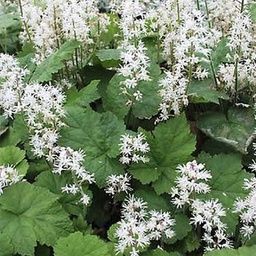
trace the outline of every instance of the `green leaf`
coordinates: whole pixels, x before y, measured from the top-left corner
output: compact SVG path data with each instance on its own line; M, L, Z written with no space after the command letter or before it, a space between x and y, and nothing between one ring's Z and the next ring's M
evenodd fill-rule
M23 142L23 143L27 141L29 137L29 133L27 128L22 119L21 115L15 115L15 118L13 122L12 126L10 126L8 130L3 136L3 138L1 138L0 145L1 147L13 145L14 146L18 144L19 142Z
M188 96L192 97L191 101L195 103L199 103L212 102L218 104L219 104L219 99L224 99L228 101L229 97L226 93L218 91L214 88L214 81L211 79L206 79L201 81L197 80L192 80L191 84L189 86L188 92Z
M77 106L88 106L93 102L101 97L98 91L98 89L97 87L100 81L101 80L93 80L87 85L85 87L78 91L75 87L70 88L66 93L67 99L65 105L66 107Z
M109 248L107 243L104 242L96 236L92 235L87 235L83 236L83 234L79 232L71 233L68 237L59 239L58 243L54 246L54 256L68 256L72 255L77 256L109 256L114 255L109 252Z
M178 240L181 240L185 238L192 229L192 227L189 222L190 222L189 218L185 215L183 213L179 213L175 215L175 226L173 227L174 233L175 231L175 235L173 238L169 239L166 240L166 243L173 244Z
M73 183L72 181L71 174L69 173L62 173L61 175L57 174L54 174L50 171L44 171L36 177L36 182L35 180L34 185L42 187L49 189L49 191L59 196L59 202L62 206L68 213L73 215L77 215L77 216L82 213L82 207L77 204L79 200L79 195L75 195L63 193L62 191L62 187L63 187L67 184ZM84 192L86 193L87 192L84 187Z
M136 117L141 119L145 118L149 118L158 113L159 105L161 101L160 97L158 93L159 88L158 87L158 83L159 77L161 73L160 69L158 65L152 65L150 68L150 74L152 79L149 81L140 81L136 87L136 91L139 90L143 94L142 101L134 101L132 107L132 113ZM107 89L106 93L103 97L104 107L108 110L112 112L120 118L123 118L129 112L130 108L126 106L126 102L131 98L121 93L121 86L122 88L121 82L125 80L125 78L119 74L115 74L109 83Z
M13 254L13 247L11 243L11 238L5 234L1 232L0 233L0 246L1 244L0 252L0 256L12 256Z
M200 240L197 235L195 231L193 229L180 243L178 240L178 248L182 250L182 252L191 252L199 248L200 246ZM186 253L185 255L187 255Z
M250 4L249 7L250 17L255 23L256 19L256 4L254 3L255 4Z
M90 109L84 109L76 107L78 108L68 108L66 122L68 127L64 128L61 133L60 143L65 146L69 146L76 150L83 149L86 155L84 164L87 170L94 173L98 186L104 186L106 178L111 174L120 174L124 172L122 166L116 158L119 154L119 144L121 135L125 133L125 128L123 122L110 112L102 113L103 114L97 113Z
M159 44L159 48L158 50L157 46L159 42L158 41L157 35L153 35L151 36L147 36L142 38L143 41L147 49L146 53L147 55L150 59L152 63L161 63L159 62L163 61L162 52L161 46Z
M103 31L101 31L102 38L103 38L105 43L107 44L107 43L111 45L111 44L115 44L116 40L118 39L117 36L117 35L121 35L121 30L119 26L120 22L120 17L119 19L118 14L112 13L105 13L108 17L109 18L109 22L106 27L107 29ZM107 3L106 1L105 3Z
M96 52L96 56L98 57L101 62L101 63L104 68L117 67L119 65L120 61L120 56L121 50L119 49L103 49Z
M155 191L150 187L143 186L145 187L138 189L134 192L135 196L143 199L148 205L148 209L150 210L167 211L171 211L172 209L170 202L170 200L163 196L161 196L157 195Z
M229 110L227 118L223 113L218 112L214 112L206 113L199 118L196 126L208 136L216 140L227 144L231 146L241 153L246 154L249 146L252 142L255 137L255 133L254 131L256 124L253 111L249 109L234 108Z
M189 126L186 119L185 114L179 116L169 120L165 123L159 123L153 132L153 136L150 132L145 132L150 148L150 150L147 154L150 160L148 163L142 164L132 164L129 170L132 174L144 184L151 182L153 182L153 186L158 195L166 192L168 193L173 185L176 175L176 169L178 165L186 162L192 159L191 154L195 148L195 137L190 132Z
M179 256L181 255L177 252L167 253L169 252L167 252L162 249L157 249L153 250L149 250L145 252L142 253L141 256Z
M236 249L228 249L216 250L209 252L208 252L203 255L208 256L250 256L255 255L256 245L248 247L245 246L240 248Z
M118 223L116 223L112 225L111 226L108 231L107 234L108 239L112 242L117 243L118 241L117 237L115 236L116 230L119 228L120 224Z
M235 231L235 228L238 221L237 214L233 213L233 206L234 202L237 197L244 198L249 193L243 189L244 179L250 179L253 175L246 172L242 170L241 159L241 155L228 155L222 154L216 155L212 157L210 155L203 153L198 158L199 162L205 163L205 168L210 171L212 175L212 179L207 183L211 186L211 190L208 194L200 195L200 198L205 199L209 199L214 198L220 201L227 212L226 216L223 220L228 226L229 232L232 233Z
M122 118L129 112L129 108L126 106L127 98L127 97L121 93L121 82L124 81L124 77L118 74L115 74L109 82L108 86L107 84L107 89L104 95L103 96L103 100L104 108L114 113L117 117Z
M17 147L11 146L7 146L9 147L4 147L0 148L0 165L9 166L14 166L18 172L22 177L25 176L26 173L29 167L27 161L23 158L25 158L25 151L22 150Z
M75 49L79 47L81 43L77 41L73 40L65 42L62 46L61 46L59 50L47 58L39 64L36 68L34 73L33 74L31 79L32 81L43 82L52 80L52 75L57 72L61 69L65 67L65 66L64 62L70 60L72 57L75 50Z
M71 222L68 216L57 201L58 197L47 190L43 188L34 186L26 182L22 182L11 185L10 187L6 188L4 193L0 198L0 230L7 236L11 237L11 243L14 248L14 252L23 255L34 256L34 249L37 241L41 244L54 245L59 237L65 236L72 231Z
M98 85L100 81L98 80L93 80L90 84L85 87L78 92L78 97L77 97L75 102L80 106L89 106L90 103L100 98L101 97L99 93L98 92L97 85Z
M17 14L13 13L9 13L3 14L1 12L0 19L0 35L1 37L5 35L7 35L6 34L8 30L8 33L19 30L21 28L21 24Z
M213 67L215 74L219 71L218 70L220 64L228 61L226 56L229 52L230 54L230 50L227 46L227 42L228 42L227 38L223 37L216 45L216 46L211 53L211 54L210 58L212 62L212 67L211 66L210 62L208 61L201 61L200 66L207 69L210 73L212 78L213 76L214 78L212 70Z

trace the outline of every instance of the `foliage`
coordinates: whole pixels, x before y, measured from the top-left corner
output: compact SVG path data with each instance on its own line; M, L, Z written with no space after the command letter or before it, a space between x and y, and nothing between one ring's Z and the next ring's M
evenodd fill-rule
M187 162L192 158L191 155L195 148L195 137L190 133L189 126L186 120L185 115L181 115L164 123L159 124L152 133L149 132L145 133L150 147L149 155L150 161L145 164L140 163L132 165L129 171L132 174L144 184L147 184L151 182L157 194L168 193L171 187L174 183L175 175L175 170L178 164Z
M60 141L61 145L69 146L75 149L83 149L86 153L86 157L85 166L88 171L93 172L97 170L95 174L96 179L99 186L103 187L107 176L113 173L117 174L119 173L123 173L123 168L116 158L119 153L119 149L118 145L120 136L124 133L125 129L123 122L110 112L106 112L101 114L95 112L89 108L85 109L79 108L69 108L66 121L67 127L63 129Z
M1 218L0 223L1 231L8 237L10 237L11 244L13 247L13 252L23 255L34 255L34 249L37 241L42 244L51 245L55 244L59 237L67 235L68 233L72 231L71 221L69 220L68 216L57 201L58 197L47 190L43 188L33 186L26 182L20 182L22 183L15 184L6 189L4 194L0 197L0 206Z
M77 0L59 1L0 1L0 252L0 256L28 255L35 256L108 256L112 255L125 256L233 256L254 254L256 243L256 217L254 204L256 196L255 127L255 84L255 42L256 4L252 1L221 0L173 1L98 1Z
M87 255L90 256L97 256L99 255L108 256L112 255L110 249L110 248L107 243L105 243L96 236L91 235L87 235L83 236L80 232L70 234L67 238L61 238L55 246L54 249L54 255L57 256L67 256L73 254L79 256Z

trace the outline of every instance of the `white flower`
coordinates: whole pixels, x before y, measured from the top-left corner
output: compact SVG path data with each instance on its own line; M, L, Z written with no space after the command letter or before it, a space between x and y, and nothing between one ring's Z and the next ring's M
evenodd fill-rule
M122 216L126 219L134 218L135 219L143 219L146 215L147 203L145 203L142 199L134 197L133 195L129 195L125 200L122 206Z
M256 220L256 203L255 205L256 199L256 179L254 176L253 178L244 180L244 189L249 190L249 192L248 196L243 199L237 198L234 204L234 208L233 212L238 213L241 220L242 227L241 228L241 232L245 237L250 238L251 236L254 232L256 228L255 226Z
M123 175L111 175L107 177L107 187L105 188L105 192L110 195L113 196L118 193L123 192L127 193L133 189L130 186L130 182L131 178L127 173Z
M215 200L202 201L197 199L193 201L191 205L192 211L191 223L195 225L201 224L204 229L208 232L211 232L215 227L220 228L220 229L225 227L220 218L227 215L221 204L222 203L219 203L217 199Z
M62 192L64 192L69 193L74 195L78 193L79 191L79 189L76 184L69 184L65 185L65 186L61 188Z
M183 106L188 104L188 101L186 93L187 87L187 83L188 83L187 79L179 74L174 73L169 71L165 71L165 77L159 81L160 90L159 91L162 101L159 107L160 115L157 121L161 121L169 119L173 111L174 116L180 114L180 111Z
M82 150L76 151L69 147L55 147L53 150L53 159L54 168L53 172L56 173L60 174L64 171L67 170L73 172L76 176L79 183L87 182L90 184L95 182L94 175L95 174L91 174L85 170L83 166L83 162L85 154Z
M16 169L16 168L13 167L8 165L9 166L2 166L4 165L0 166L0 196L3 192L3 188L4 188L10 185L18 182L19 180L20 182L21 177Z
M121 143L119 144L120 148L121 157L119 159L121 163L126 164L130 164L131 162L135 162L137 163L141 161L145 163L149 161L149 159L145 157L144 153L146 153L150 150L149 145L145 140L146 140L146 136L144 134L140 133L136 136L134 136L127 134L122 135L120 139Z
M175 220L171 218L170 214L167 212L159 212L155 210L153 210L149 212L149 216L147 222L147 227L149 231L149 235L151 239L158 240L164 235L168 238L169 238L173 237L175 233L174 232L172 229L175 223Z
M90 201L90 197L88 195L84 194L83 194L80 200L82 203L83 204L87 206L88 205Z
M121 219L118 227L115 232L115 237L119 240L115 247L118 254L119 253L124 253L124 251L129 252L130 256L134 255L138 255L139 251L138 249L145 248L150 245L150 240L158 240L165 236L168 238L174 237L174 232L172 228L175 223L174 219L171 218L169 212L160 212L153 210L149 212L146 211L147 205L142 199L136 198L132 195L125 199L121 212Z
M181 207L186 203L190 204L191 200L190 196L195 193L199 194L200 193L204 194L210 192L210 186L202 181L207 181L212 177L209 171L205 170L204 164L199 163L199 165L194 159L194 161L186 163L186 164L178 166L176 172L180 174L181 175L177 177L175 181L176 185L176 187L172 188L171 192L172 196L172 201L177 207Z
M197 199L192 202L191 206L192 212L192 216L190 219L190 223L196 226L200 225L203 229L205 231L203 235L203 239L207 245L205 248L206 252L214 249L228 248L232 248L232 244L226 233L226 225L221 221L221 217L226 216L226 213L222 206L222 204L218 202L218 199L214 200L214 199L203 201Z

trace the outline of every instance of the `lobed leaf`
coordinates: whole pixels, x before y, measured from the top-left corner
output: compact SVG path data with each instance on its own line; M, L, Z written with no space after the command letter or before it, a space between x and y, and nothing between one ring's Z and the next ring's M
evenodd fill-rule
M11 187L6 188L4 193L0 198L0 231L11 239L11 243L14 249L14 253L18 253L22 255L34 255L34 249L37 241L41 244L54 245L59 237L66 235L73 230L68 216L57 201L58 197L47 190L43 188L34 186L26 182L21 182L10 186Z
M0 136L5 133L8 129L8 119L6 117L2 116L0 116Z
M89 172L95 173L95 176L98 186L104 186L106 178L111 174L120 174L124 172L121 164L116 158L119 154L119 145L121 135L125 133L125 128L123 122L110 112L101 113L97 113L90 109L84 109L76 107L78 108L68 108L66 121L67 127L62 130L61 134L60 143L65 146L69 146L76 150L83 149L86 154L84 165Z
M205 199L218 198L227 212L226 216L223 220L228 226L229 232L233 233L238 222L237 214L233 213L233 206L234 202L237 197L243 198L248 195L247 191L243 189L244 180L245 178L250 179L253 175L242 170L241 159L241 155L229 155L221 154L213 156L203 153L198 158L199 162L205 163L205 168L210 171L212 175L212 179L208 183L212 190L208 193L200 196L200 198Z
M90 82L90 83L80 90L79 91L74 87L71 88L66 92L67 98L65 105L66 106L70 107L71 106L88 106L93 102L101 97L98 91L97 85L99 84L100 80L94 80Z
M147 141L150 147L150 152L146 153L150 160L148 163L142 164L132 164L129 171L134 177L138 179L144 184L152 182L153 187L158 195L166 192L170 192L171 187L174 186L174 182L176 175L176 169L178 165L191 160L191 154L195 148L195 137L190 132L189 126L186 119L185 114L179 116L169 120L165 123L160 123L155 129L152 134L148 132L144 132L147 137Z
M103 49L96 52L96 55L101 62L102 66L105 68L117 67L120 63L120 56L121 50L119 49Z
M256 246L256 245L248 247L246 246L236 249L228 249L216 250L208 252L203 255L208 256L250 256L255 254Z
M71 234L68 237L59 239L57 243L54 247L54 256L68 256L72 255L79 256L110 256L114 254L111 254L110 249L107 243L106 243L95 235L84 235L80 232L76 232Z
M36 181L32 184L45 188L50 190L49 191L55 194L59 197L58 201L62 206L68 213L73 215L77 215L77 216L82 213L82 206L76 203L78 202L80 198L79 197L81 196L77 195L67 194L62 192L62 187L73 182L70 173L62 173L61 175L52 173L51 171L45 171L41 173L36 177ZM87 193L87 191L83 187L83 191Z
M13 247L11 243L11 238L5 234L1 232L0 233L0 246L1 244L0 252L0 256L9 256L13 255Z
M27 162L24 158L25 158L25 151L18 148L19 147L11 146L6 146L8 147L4 147L0 148L0 165L9 166L14 166L18 172L22 177L25 176L29 166Z
M140 91L143 95L141 101L135 101L132 106L132 113L136 117L141 119L146 118L150 118L158 113L158 108L161 101L160 97L158 93L158 80L161 73L160 69L158 65L152 65L150 68L151 81L140 81L135 89ZM118 74L115 74L110 81L107 88L106 93L103 97L104 107L108 110L112 112L120 118L123 118L130 110L130 108L126 106L127 101L131 98L126 95L122 94L121 89L122 85L121 84L125 79L124 77Z

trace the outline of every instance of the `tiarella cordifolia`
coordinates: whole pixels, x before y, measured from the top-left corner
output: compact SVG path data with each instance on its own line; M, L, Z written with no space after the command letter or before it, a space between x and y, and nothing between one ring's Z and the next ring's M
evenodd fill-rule
M8 186L12 184L16 183L21 180L21 176L18 173L18 172L15 167L11 166L2 166L4 165L0 166L0 196L3 192L3 189Z
M154 210L147 212L147 205L142 199L134 197L132 194L125 199L121 213L122 215L118 227L115 232L115 236L118 240L116 245L116 249L117 253L124 253L124 251L129 252L130 256L139 256L139 250L145 248L149 246L152 240L159 240L165 237L169 238L173 237L175 233L172 229L175 223L175 220L171 218L170 214L167 212L159 212Z
M149 161L149 159L144 155L150 150L149 145L146 141L146 137L144 134L140 133L139 134L135 136L127 134L122 135L120 139L121 143L119 144L120 148L121 157L119 159L121 163L125 164L129 164L132 162L138 163L140 161L144 163Z
M256 200L256 178L254 177L249 180L245 178L244 185L244 189L249 191L249 194L245 199L237 198L235 203L234 206L234 212L238 213L241 221L242 226L240 230L243 236L247 238L250 238L255 231L256 213L255 198Z
M122 65L118 69L118 73L124 76L125 80L121 84L121 91L128 96L127 105L130 106L134 102L142 100L143 96L140 90L137 89L138 83L141 81L149 81L150 77L148 69L150 64L150 60L146 53L146 49L144 43L140 38L146 32L146 24L145 11L143 7L143 3L138 0L126 0L121 2L120 8L118 8L121 17L119 26L122 32L123 38L119 46L122 51L121 56Z
M226 216L226 213L218 199L213 199L205 201L200 200L196 199L192 201L191 206L192 212L191 223L196 226L200 225L204 231L202 240L206 243L205 250L210 251L214 249L231 248L233 247L232 243L228 237L226 233L226 225L222 222L221 217Z
M28 71L19 67L18 62L14 57L7 54L0 54L0 63L3 68L0 72L1 83L0 84L0 105L3 109L5 116L13 118L15 114L20 114L30 135L30 140L31 150L36 157L45 157L47 161L53 165L53 172L60 174L64 171L70 171L75 177L75 184L68 184L63 189L64 192L75 193L81 193L81 202L88 205L89 197L83 191L82 184L95 182L93 175L87 172L82 165L85 154L81 151L76 151L68 147L58 147L59 129L65 125L62 120L65 115L64 107L65 97L58 83L54 86L50 84L26 83L23 80L28 73ZM9 166L6 172L3 167L2 172L3 177L7 177L8 170L13 170ZM15 182L10 177L8 182L3 183L2 187ZM17 181L18 174L15 174L15 168L12 172L8 171Z
M186 204L190 204L196 196L198 194L204 194L210 192L210 186L204 182L206 182L213 177L207 169L206 171L204 164L198 163L194 160L183 165L178 165L176 172L180 175L175 178L176 186L172 188L171 193L172 197L172 201L178 208L183 206Z
M105 189L105 192L111 196L113 197L117 194L123 192L128 193L133 190L132 189L130 185L131 177L127 173L123 175L114 175L114 174L107 177L107 182L106 180L107 186Z
M64 41L73 39L82 42L80 53L76 55L76 60L83 65L88 59L94 44L95 44L99 41L100 33L104 32L109 22L107 15L100 13L98 7L97 8L98 1L94 0L82 0L84 1L70 0L66 1L60 0L44 0L37 4L32 1L25 0L21 2L20 10L21 18L23 22L24 30L21 34L21 39L23 42L28 41L33 44L35 51L35 62L38 64L57 50ZM88 53L86 55L82 54L82 49Z

